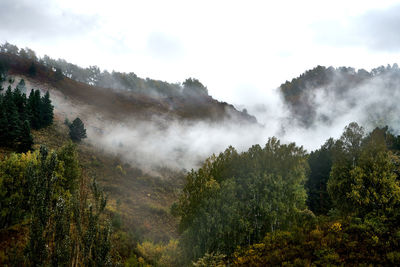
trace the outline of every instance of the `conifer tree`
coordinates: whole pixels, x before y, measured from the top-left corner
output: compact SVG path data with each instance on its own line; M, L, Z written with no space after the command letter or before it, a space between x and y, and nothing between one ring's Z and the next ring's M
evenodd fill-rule
M42 121L41 126L43 127L51 125L53 122L53 110L54 108L52 104L51 103L49 92L47 91L45 95L41 98L41 113L40 111Z
M40 108L41 104L40 91L38 90L34 90L32 89L29 96L27 103L30 121L31 127L34 129L40 129L41 127L41 123Z
M86 132L86 130L83 123L80 119L81 118L76 118L69 126L70 131L69 133L70 137L73 141L80 142L81 140L82 139L87 137Z
M8 132L7 130L8 126L8 122L5 109L5 105L3 99L3 95L0 94L0 146L4 146L7 144Z
M31 149L34 142L33 143L33 138L31 134L30 129L29 123L26 119L22 127L21 133L18 139L19 139L17 143L18 143L18 148L17 146L18 152L25 152Z
M12 147L17 138L19 137L21 128L21 124L17 108L14 102L14 99L13 94L10 87L7 90L3 99L4 106L6 118L7 118L7 123L5 131L5 136L6 134L5 141L5 145L11 147Z

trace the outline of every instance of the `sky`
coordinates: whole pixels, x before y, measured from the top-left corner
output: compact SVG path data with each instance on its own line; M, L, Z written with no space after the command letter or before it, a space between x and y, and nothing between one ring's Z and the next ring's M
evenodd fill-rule
M273 92L281 84L318 65L331 66L350 66L369 70L374 67L400 62L400 1L385 0L375 1L232 1L165 1L39 0L0 0L0 42L7 41L21 47L28 47L36 51L39 56L48 55L53 58L63 58L70 62L84 67L96 65L103 69L135 73L139 76L173 82L181 82L190 77L197 78L208 87L209 93L217 99L241 106L261 104L273 104L275 96Z

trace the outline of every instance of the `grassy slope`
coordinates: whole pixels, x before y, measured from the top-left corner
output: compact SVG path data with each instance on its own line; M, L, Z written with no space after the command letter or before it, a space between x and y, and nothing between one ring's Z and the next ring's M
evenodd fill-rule
M169 208L177 196L178 191L183 181L182 174L174 173L166 174L167 178L159 178L143 174L141 171L121 162L117 157L103 153L92 146L83 142L78 145L79 158L84 177L95 177L103 187L105 191L109 196L107 208L110 212L121 214L124 230L133 232L139 239L148 239L156 241L166 240L177 236L176 228L177 220L170 215ZM36 150L42 144L52 149L56 149L69 141L68 133L68 129L57 117L53 126L37 131L33 131L35 146Z
M173 172L169 170L162 170L163 178L156 177L142 173L142 171L121 161L118 157L108 154L84 142L78 145L79 158L85 178L95 177L104 188L109 197L107 208L110 213L121 214L124 232L132 232L135 237L141 240L166 241L171 238L177 237L177 221L169 212L171 204L177 199L177 195L183 184L183 174ZM168 99L158 99L132 92L123 92L91 86L65 77L61 80L57 80L54 72L43 66L37 65L37 72L35 77L29 77L28 72L31 62L14 55L0 53L0 60L4 60L10 63L9 75L23 78L35 87L50 91L50 95L61 94L74 105L89 107L90 114L99 114L106 119L116 121L123 121L130 117L142 120L147 120L157 115L184 120L201 120L218 122L232 116L244 123L256 123L255 118L236 110L233 106L218 101L210 97L199 99L186 99L182 96ZM54 124L48 128L33 132L36 150L41 145L45 145L51 149L59 148L69 140L67 127L63 123L64 118L56 106L55 112L56 116ZM13 151L6 149L0 148L0 158Z

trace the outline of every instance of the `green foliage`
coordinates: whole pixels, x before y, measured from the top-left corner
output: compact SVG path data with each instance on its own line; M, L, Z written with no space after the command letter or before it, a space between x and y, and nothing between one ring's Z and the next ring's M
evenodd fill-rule
M371 213L377 216L388 216L400 203L400 184L397 174L397 168L394 162L396 158L387 148L384 133L376 129L367 137L363 139L362 129L353 123L348 126L340 139L335 144L335 155L330 179L328 183L328 190L335 204L336 209L343 214L348 214L361 217L362 218Z
M80 118L76 118L72 123L68 125L69 127L70 132L69 133L71 139L76 142L80 142L83 139L87 137L86 132L86 128L85 130L84 125Z
M29 237L24 251L18 252L18 258L24 257L26 266L65 266L69 265L102 266L110 265L110 256L111 244L110 240L111 230L109 223L104 223L101 217L104 212L107 198L94 180L90 193L86 191L87 186L81 178L75 145L70 143L56 151L48 151L45 147L41 147L39 152L20 154L12 154L0 162L0 205L1 209L0 220L0 226L5 232L9 228L26 220L29 222Z
M74 193L76 189L77 185L77 180L81 174L81 170L79 164L78 157L75 143L70 142L60 148L58 152L58 156L59 160L63 162L63 176L64 180L62 182L64 188L70 191L70 193Z
M222 267L226 266L224 260L226 256L226 255L221 254L217 253L218 254L210 253L212 254L207 253L202 257L200 258L195 262L193 264L194 267Z
M0 162L0 211L1 209L0 218L0 228L4 229L22 221L28 212L30 207L28 206L30 193L28 180L26 172L28 165L37 163L37 153L32 154L29 152L26 154L13 154Z
M233 254L233 266L276 266L280 265L295 266L362 266L367 265L392 266L398 258L399 243L400 239L385 232L380 232L377 228L376 224L369 222L361 222L356 220L344 221L334 221L328 220L322 216L319 221L310 227L305 226L290 232L279 231L267 234L262 242L244 248L240 248Z
M52 104L51 103L50 96L48 91L47 90L45 94L41 99L41 113L40 111L41 117L41 123L42 127L45 127L51 125L53 122L53 112L54 108Z
M250 244L261 240L266 233L275 231L279 229L288 229L294 224L299 212L305 208L305 192L304 188L306 164L305 151L300 147L296 147L295 144L283 145L276 139L272 137L263 149L259 146L254 146L246 152L239 154L231 147L217 157L211 156L197 172L193 171L186 176L186 184L177 204L173 207L173 213L181 217L180 228L183 233L183 246L191 259L195 259L203 255L207 252L219 252L229 254L239 245Z
M311 171L318 170L328 161L324 162L324 156L332 155L332 167L328 184L328 191L333 201L333 210L329 213L330 217L321 216L315 219L306 219L301 226L291 231L279 231L267 233L263 241L257 244L237 249L233 256L233 264L239 266L257 266L294 265L306 266L357 265L378 265L389 266L398 263L400 246L399 215L400 199L399 160L397 155L387 149L387 147L393 148L395 138L387 132L388 128L377 128L365 137L363 129L355 123L351 123L346 127L342 137L334 142L331 140L319 150L311 154L309 159ZM324 177L327 172L323 169ZM331 152L324 155L327 150ZM314 160L323 162L313 162Z
M137 250L139 254L143 257L145 261L150 263L156 266L164 267L181 266L183 265L182 260L181 250L179 246L179 241L172 239L166 244L155 244L149 241L146 241L137 245Z
M195 96L208 95L208 91L206 87L198 80L193 78L187 78L183 83L183 93L190 96Z
M24 81L22 78L13 92L10 85L4 94L5 95L0 94L0 146L4 146L14 148L19 152L25 152L31 149L33 143L33 139L30 133L30 128L38 129L52 124L53 120L53 108L48 91L41 99L39 90L32 90L27 100L25 93L20 93L26 90Z
M311 152L308 158L308 162L310 170L307 178L306 187L308 196L307 200L307 204L310 210L317 214L327 214L332 207L332 202L329 195L327 191L327 182L329 178L331 170L332 164L332 153L334 143L333 139L329 139L321 148L315 151Z
M57 67L55 71L55 75L54 76L56 81L59 81L63 79L64 77L63 73L61 69L62 68Z
M36 76L37 71L36 66L33 62L32 62L28 70L28 74L33 77Z
M30 129L29 122L26 120L23 125L20 136L18 137L16 141L18 145L17 146L17 151L20 152L24 152L28 151L32 149L33 142L33 138L31 134Z

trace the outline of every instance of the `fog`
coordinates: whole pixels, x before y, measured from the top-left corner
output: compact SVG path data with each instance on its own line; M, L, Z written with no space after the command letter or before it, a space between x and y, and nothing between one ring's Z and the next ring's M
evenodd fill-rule
M264 145L269 137L276 136L284 143L295 142L309 151L319 148L329 137L339 138L345 126L354 121L362 125L368 131L377 126L389 125L392 131L397 134L400 129L400 124L397 114L400 114L397 102L400 97L400 89L390 73L374 77L346 91L336 92L333 87L338 81L334 81L326 87L307 89L302 97L306 97L314 108L315 114L312 124L306 127L296 120L280 93L279 89L268 90L254 102L236 106L246 108L249 113L257 117L259 124L244 124L234 120L227 120L219 122L181 120L175 117L167 116L154 116L147 121L128 118L121 121L112 121L102 114L93 112L91 107L80 103L72 102L59 91L51 90L51 97L54 104L56 113L63 118L73 119L79 116L84 122L89 136L85 141L102 150L117 155L126 161L148 172L153 172L159 167L167 167L177 170L188 170L199 167L203 161L214 153L217 154L223 151L229 146L233 146L239 151L244 151L254 144ZM42 87L27 82L27 87Z

